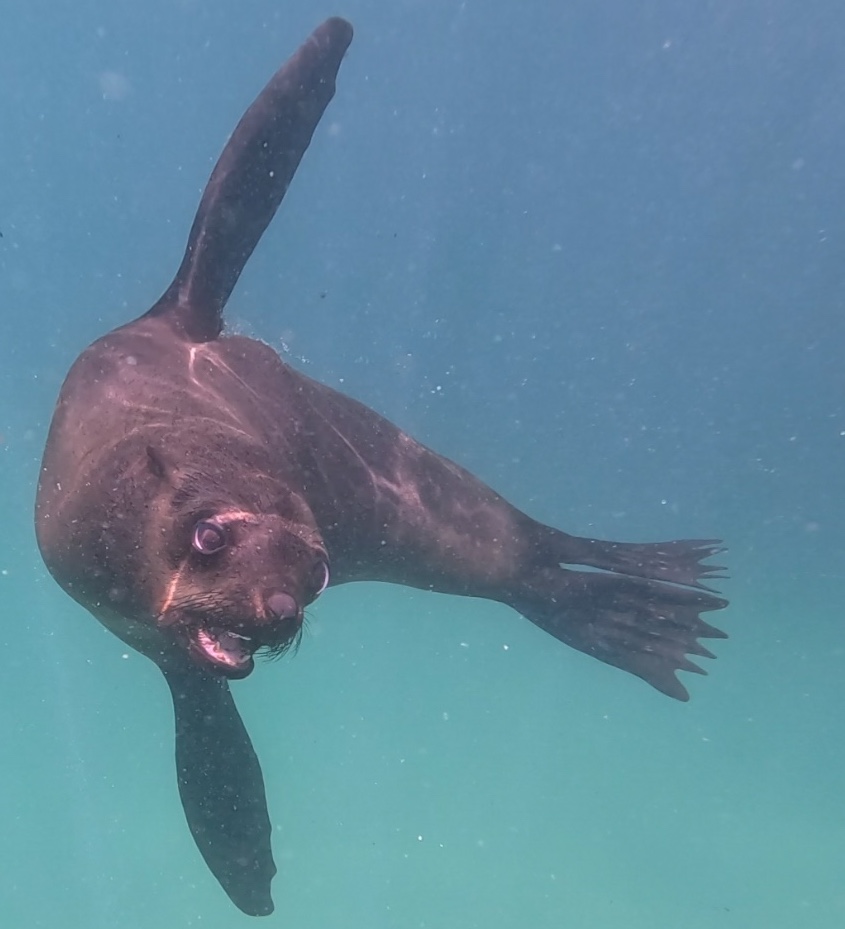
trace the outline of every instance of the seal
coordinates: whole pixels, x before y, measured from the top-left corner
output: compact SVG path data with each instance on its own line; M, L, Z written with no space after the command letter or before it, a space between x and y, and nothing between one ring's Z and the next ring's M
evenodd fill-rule
M715 539L648 543L612 542L574 536L531 519L461 467L426 448L364 405L298 373L262 342L223 332L223 310L243 268L280 203L334 90L336 75L353 34L350 24L335 17L322 24L271 80L242 118L216 164L201 200L177 275L146 314L97 340L76 359L61 390L45 449L36 503L36 535L46 566L64 590L124 642L156 663L167 681L174 702L177 781L187 822L202 856L232 901L248 915L272 913L270 822L260 764L230 693L229 681L249 675L258 652L280 654L297 641L306 609L329 584L374 580L503 602L569 646L634 674L672 698L688 699L677 670L703 672L686 655L714 657L698 640L725 636L700 617L727 604L702 583L723 570L704 562L722 549Z

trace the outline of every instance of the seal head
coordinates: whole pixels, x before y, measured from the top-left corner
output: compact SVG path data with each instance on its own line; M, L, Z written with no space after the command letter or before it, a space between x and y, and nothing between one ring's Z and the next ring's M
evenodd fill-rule
M245 678L253 669L256 651L279 657L298 641L305 609L327 588L330 575L328 555L315 526L302 522L308 509L297 506L299 521L291 518L291 494L279 499L279 481L253 474L246 492L232 498L231 488L241 488L244 481L222 481L219 461L214 471L190 470L182 473L166 464L165 457L150 446L147 450L151 471L170 489L154 532L160 533L164 584L156 617L157 626L190 654L195 661L231 679Z

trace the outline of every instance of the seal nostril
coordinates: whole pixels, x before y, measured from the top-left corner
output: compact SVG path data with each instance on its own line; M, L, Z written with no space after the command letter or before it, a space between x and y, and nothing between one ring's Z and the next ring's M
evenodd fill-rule
M284 592L275 592L268 597L266 601L266 605L268 609L277 619L284 620L292 620L297 618L299 613L297 604L293 597Z

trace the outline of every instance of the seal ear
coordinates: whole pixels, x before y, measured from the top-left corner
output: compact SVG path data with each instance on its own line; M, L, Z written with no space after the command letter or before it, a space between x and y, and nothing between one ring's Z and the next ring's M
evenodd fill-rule
M170 470L167 464L159 451L151 445L147 445L146 449L147 457L147 462L149 469L159 480L167 480Z
M269 915L275 909L269 889L276 870L271 851L271 829L261 768L247 731L237 710L226 680L187 666L161 668L170 688L175 712L175 753L179 793L191 833L206 863L234 904L249 916Z

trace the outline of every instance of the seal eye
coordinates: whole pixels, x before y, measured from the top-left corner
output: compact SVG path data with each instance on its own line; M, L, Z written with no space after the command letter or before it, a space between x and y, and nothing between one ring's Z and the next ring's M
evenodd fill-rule
M193 548L201 554L206 555L216 554L227 546L227 541L224 529L217 524L209 520L200 520L195 526L192 541Z
M309 587L310 598L312 601L321 595L328 585L330 577L329 567L326 561L320 561L312 570Z

